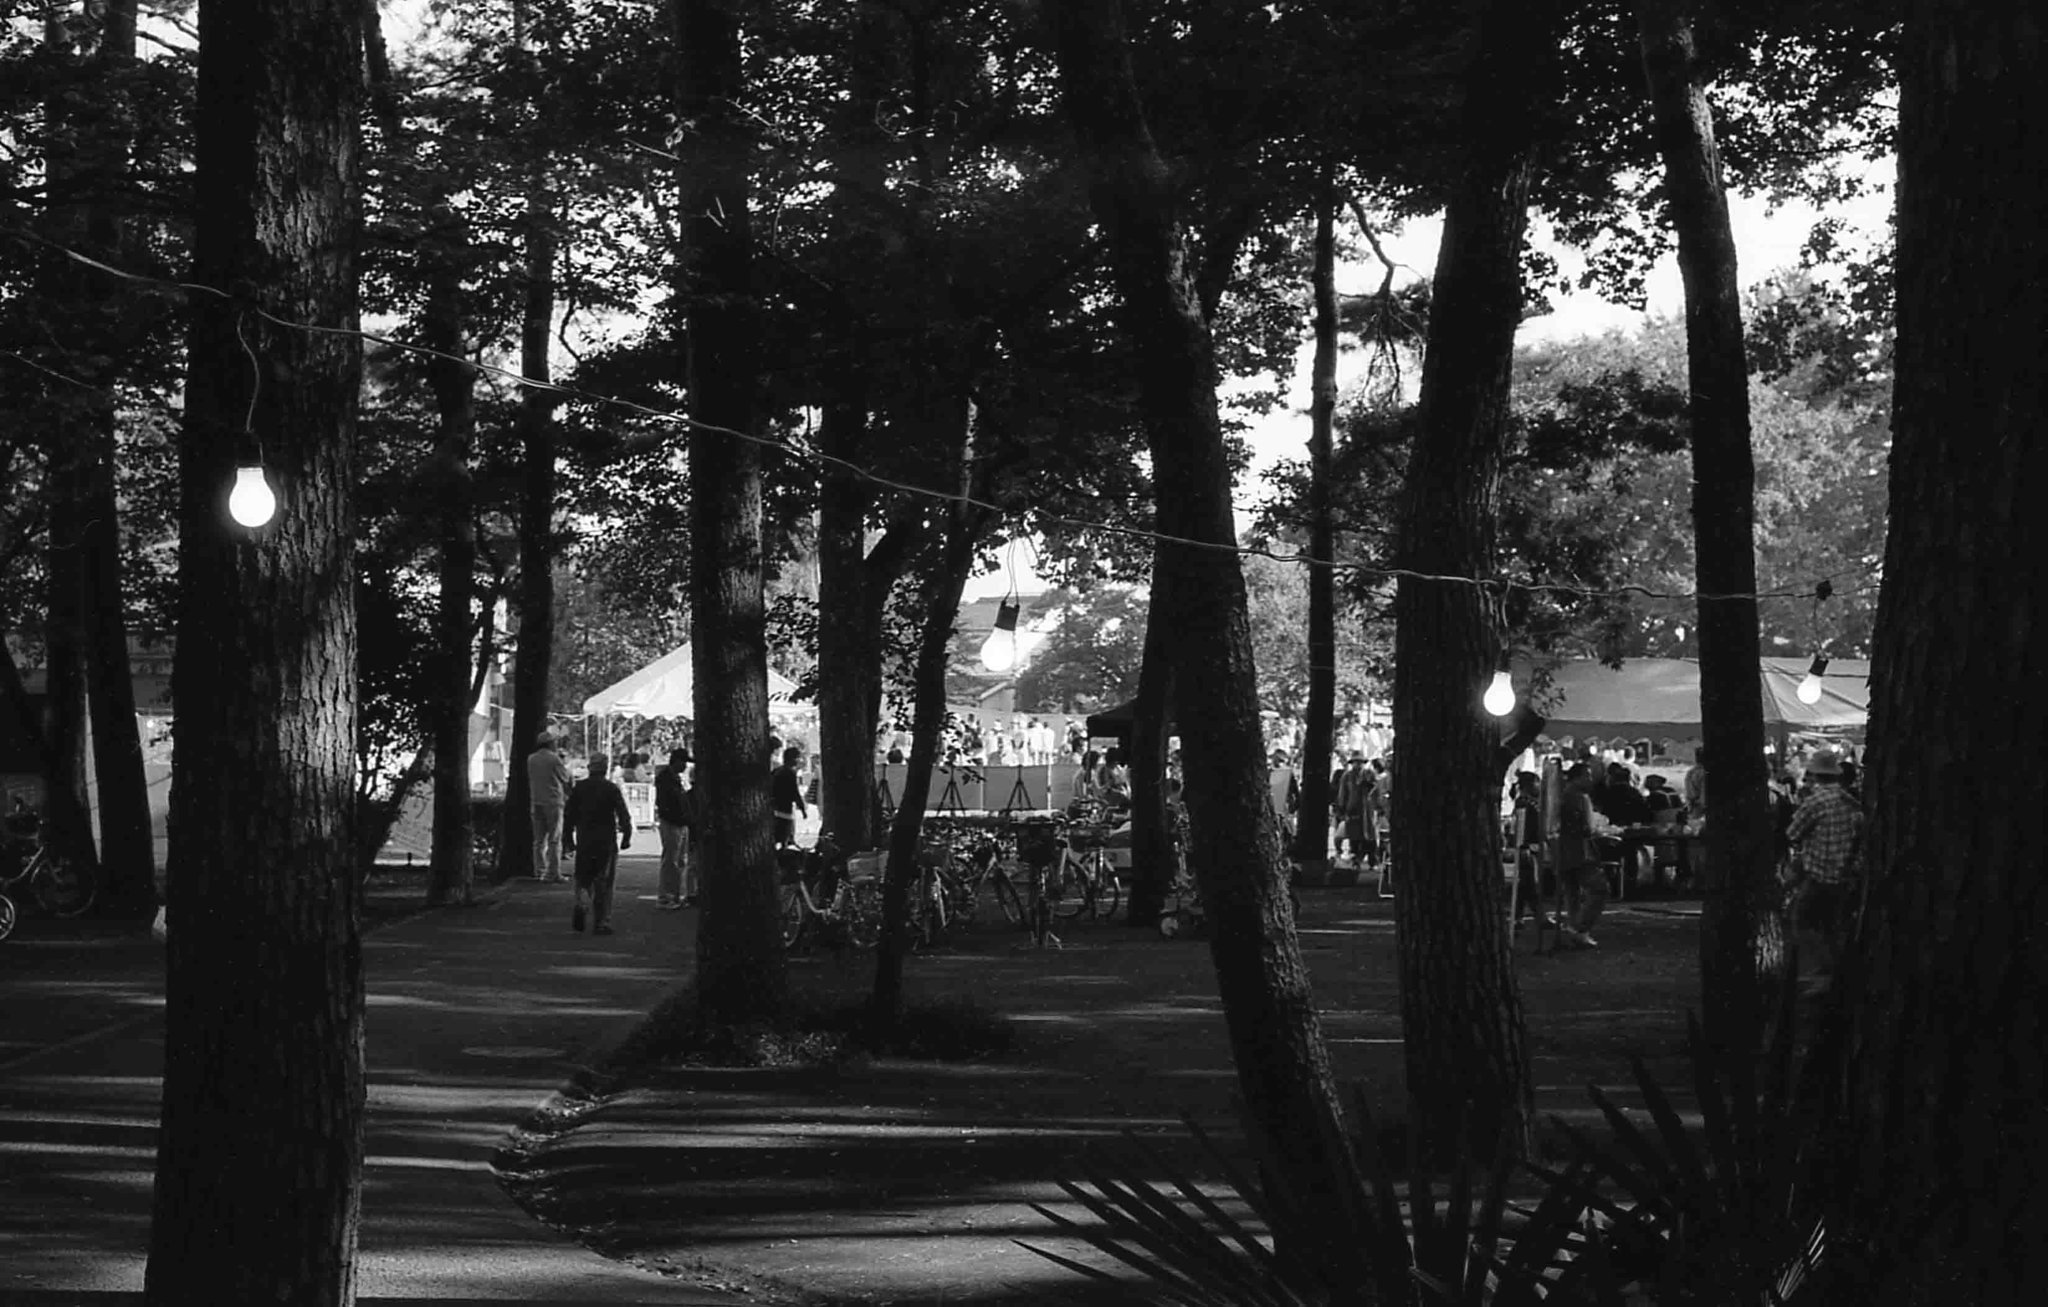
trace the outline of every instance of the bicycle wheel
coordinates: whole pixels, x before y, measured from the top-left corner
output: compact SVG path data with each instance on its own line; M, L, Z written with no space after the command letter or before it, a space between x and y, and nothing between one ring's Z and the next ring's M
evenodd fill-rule
M1080 914L1092 899L1092 886L1082 865L1069 854L1063 854L1059 863L1048 880L1053 915L1065 919L1070 919Z
M1006 871L999 866L992 874L994 894L1006 920L1013 925L1027 925L1026 907L1022 895Z
M0 894L0 941L4 941L11 933L17 918L16 910L12 900L3 894Z
M1090 906L1094 916L1100 919L1113 918L1121 905L1122 899L1122 888L1116 874L1116 869L1110 865L1106 855L1098 849L1092 856L1089 869L1093 887Z
M791 882L780 886L780 914L782 925L782 937L785 948L795 948L804 934L809 918L800 883Z
M875 947L880 938L882 923L881 891L878 881L864 880L849 883L847 893L843 896L841 909L848 940L854 948L867 949Z
M945 897L946 917L949 927L962 928L971 926L975 918L979 897L975 883L970 877L962 876L950 868L940 873L940 882Z
M61 917L73 917L85 912L93 903L97 888L89 870L71 861L46 855L42 864L34 874L32 883L39 903L46 911Z

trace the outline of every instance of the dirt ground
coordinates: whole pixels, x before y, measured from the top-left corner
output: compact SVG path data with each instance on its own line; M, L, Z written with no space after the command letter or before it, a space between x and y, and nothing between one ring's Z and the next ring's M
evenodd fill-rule
M533 1211L601 1250L657 1273L750 1290L765 1302L1024 1302L1070 1286L1074 1278L1018 1246L1017 1239L1057 1243L1030 1202L1064 1202L1054 1182L1075 1176L1078 1159L1116 1150L1126 1129L1157 1140L1175 1165L1206 1170L1179 1120L1186 1115L1234 1138L1236 1084L1206 944L1102 922L1069 926L1063 950L1036 952L984 910L980 929L907 963L912 999L971 999L1017 1023L1014 1050L985 1062L943 1063L879 1057L831 1067L732 1069L674 1065L636 1066L597 1100L560 1102L506 1157L507 1184ZM1623 1105L1638 1102L1627 1059L1639 1054L1682 1105L1684 1011L1697 1005L1697 901L1653 901L1611 906L1596 951L1534 955L1527 929L1515 946L1540 1112L1594 1121L1584 1087L1595 1082ZM1402 1070L1391 904L1366 887L1305 889L1300 930L1339 1083L1362 1085L1382 1119L1398 1116ZM804 992L858 998L869 985L871 958L797 957L794 976ZM1556 1153L1554 1126L1541 1151Z

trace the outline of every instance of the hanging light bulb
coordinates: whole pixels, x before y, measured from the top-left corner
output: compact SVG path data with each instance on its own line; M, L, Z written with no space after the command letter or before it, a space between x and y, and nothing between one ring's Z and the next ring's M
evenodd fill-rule
M1489 686L1483 695L1482 703L1487 712L1497 717L1504 717L1513 710L1516 700L1507 653L1503 652L1500 662Z
M1796 689L1796 697L1802 704L1813 705L1819 703L1823 693L1823 679L1829 660L1825 655L1816 655L1811 664L1808 673Z
M1014 599L1005 599L1000 603L993 629L981 649L980 656L984 666L993 672L1007 672L1015 666L1017 658L1016 631L1019 614L1019 605Z
M228 506L230 515L237 523L250 528L262 527L272 519L276 510L276 496L267 482L260 466L245 465L237 468L235 483L229 495Z

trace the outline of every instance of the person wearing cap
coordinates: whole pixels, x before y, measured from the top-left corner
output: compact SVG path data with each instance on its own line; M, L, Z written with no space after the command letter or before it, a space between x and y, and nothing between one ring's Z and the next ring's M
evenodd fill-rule
M532 869L534 879L550 883L562 883L563 816L572 776L554 747L555 737L551 730L543 730L536 739L537 747L526 759L533 844Z
M1859 868L1863 812L1853 797L1844 789L1842 756L1833 749L1820 749L1807 760L1806 775L1814 787L1792 816L1785 834L1793 849L1791 894L1794 922L1803 952L1809 949L1814 961L1807 974L1818 981L1832 973L1848 916Z
M694 822L692 808L694 793L686 787L686 770L693 758L687 748L671 748L666 764L656 771L654 783L654 802L662 848L658 885L657 907L672 911L695 903L697 895L691 871L689 840Z

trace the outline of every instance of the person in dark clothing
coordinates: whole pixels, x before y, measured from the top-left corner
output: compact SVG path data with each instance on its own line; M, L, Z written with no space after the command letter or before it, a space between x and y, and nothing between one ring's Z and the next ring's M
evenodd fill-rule
M1626 766L1616 763L1608 766L1605 783L1592 790L1591 798L1594 809L1616 826L1638 826L1651 824L1650 808L1642 793L1635 788L1630 771Z
M808 809L802 793L803 787L797 769L804 759L803 749L791 747L783 752L781 765L771 775L771 805L773 813L773 843L777 849L795 846L796 841L796 817L800 812L808 817Z
M670 750L667 764L656 772L654 787L655 810L662 844L662 860L659 873L657 907L668 910L678 909L695 903L696 891L691 875L689 839L694 822L692 809L694 792L687 787L687 770L692 757L685 747Z
M572 910L572 930L584 930L588 908L595 934L613 934L610 918L618 851L630 847L632 820L621 789L606 777L610 759L598 752L589 758L589 775L571 789L564 815L565 849L574 853L575 904ZM611 843L614 830L620 838L616 849Z

